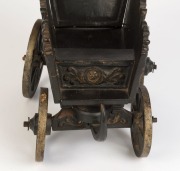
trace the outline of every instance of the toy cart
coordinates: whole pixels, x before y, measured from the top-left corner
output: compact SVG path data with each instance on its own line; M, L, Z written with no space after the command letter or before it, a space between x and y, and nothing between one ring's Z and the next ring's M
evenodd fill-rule
M152 123L158 120L151 115L151 106L148 92L144 84L144 76L156 69L156 65L148 58L149 30L145 20L146 12L146 0L47 0L40 0L40 4L42 19L38 19L35 23L30 36L27 52L23 59L25 60L22 89L24 97L28 98L32 98L36 91L42 72L43 66L46 65L48 70L54 101L60 104L61 108L60 112L53 116L48 113L48 88L41 88L39 103L39 111L33 118L24 123L24 126L30 128L37 137L36 146L36 161L42 161L44 156L45 136L51 134L51 130L55 131L72 130L90 129L95 140L102 141L106 140L108 128L130 128L133 147L137 157L147 157L150 151L152 138ZM125 104L131 104L131 112L123 108Z

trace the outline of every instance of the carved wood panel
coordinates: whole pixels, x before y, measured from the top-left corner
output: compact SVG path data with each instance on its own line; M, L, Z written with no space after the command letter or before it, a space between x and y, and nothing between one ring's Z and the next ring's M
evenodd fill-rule
M99 66L92 66L87 67L79 66L59 66L59 73L61 82L63 87L78 87L82 88L83 87L87 88L94 87L110 87L125 88L127 83L128 75L128 74L130 70L130 66L125 66L121 67L119 66L115 67Z

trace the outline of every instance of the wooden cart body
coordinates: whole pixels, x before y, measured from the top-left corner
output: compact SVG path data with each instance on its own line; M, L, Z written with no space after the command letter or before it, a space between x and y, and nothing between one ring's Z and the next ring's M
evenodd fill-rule
M138 157L149 155L152 133L152 123L157 118L152 118L149 98L147 90L144 86L144 76L156 69L156 65L148 57L149 33L149 29L145 20L146 14L146 0L40 0L42 19L37 21L33 29L25 61L25 66L23 80L23 93L25 97L32 97L36 90L40 77L42 69L42 65L47 65L52 90L55 103L60 103L62 109L59 113L52 117L47 111L47 89L42 89L40 100L40 106L39 113L34 116L30 121L25 122L25 126L30 127L37 136L37 160L42 160L44 145L41 140L42 136L50 134L51 128L55 131L61 130L82 129L91 129L95 139L99 141L105 140L107 133L107 128L131 128L132 139L135 152ZM129 112L123 108L128 103L132 103L132 108ZM144 132L142 137L140 132ZM141 136L141 142L138 141ZM32 65L33 61L37 62Z

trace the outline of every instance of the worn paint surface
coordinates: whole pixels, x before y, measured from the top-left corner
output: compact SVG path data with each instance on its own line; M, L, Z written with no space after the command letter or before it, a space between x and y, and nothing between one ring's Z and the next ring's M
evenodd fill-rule
M48 89L44 88L43 89L42 87L39 101L38 122L37 138L36 141L36 161L43 161L44 155L45 141L46 131L47 117L48 101Z
M27 98L32 98L34 95L38 85L40 78L43 66L43 62L40 55L39 54L38 50L37 52L39 41L38 43L40 36L42 19L38 19L35 23L34 25L30 36L26 54L24 57L24 62L25 60L23 75L22 86L23 96Z
M134 113L133 122L131 129L131 131L132 141L135 153L138 157L147 157L150 151L152 140L152 117L150 100L148 92L145 86L141 86L139 89L139 91L136 96L136 100L134 104L132 104L132 112Z
M69 18L65 23L57 23L59 19L58 8L58 3L62 3L63 1L52 1L40 0L42 19L41 25L39 26L42 34L42 44L43 58L47 65L50 77L51 85L55 102L61 104L62 110L54 116L47 114L48 96L47 89L42 88L39 103L39 112L34 117L24 124L28 128L32 129L37 136L36 147L36 161L42 161L44 156L45 136L50 134L52 127L52 131L87 129L91 129L95 140L103 141L107 135L107 128L131 128L132 141L135 153L139 157L146 157L150 151L152 139L152 121L156 121L156 118L152 118L150 101L148 92L144 86L144 73L147 68L150 72L157 67L150 64L146 66L149 47L149 28L145 20L147 10L146 7L146 0L128 1L126 12L121 9L117 9L117 3L127 1L107 0L90 0L64 1L66 7L70 6L70 10L61 11L65 17L67 12ZM117 41L109 46L95 46L103 49L99 52L92 55L91 47L95 44L91 42L93 33L89 32L90 29L96 31L97 27L103 30L110 29L114 30L118 29L122 30L122 44L118 49L124 48L129 51L129 55L118 51L118 56L114 57ZM79 42L78 46L72 48L79 49L78 53L73 52L72 56L66 50L64 59L62 59L62 51L57 53L58 46L59 41L54 38L59 35L58 30L66 32L66 30L73 30L87 33L74 37L75 45ZM84 45L83 36L88 36L88 41L91 45L90 48L91 53L82 53ZM122 15L119 12L118 24L113 21L111 17L116 18L114 14L120 10ZM132 103L132 111L128 111L123 108L128 102ZM102 41L101 37L95 36L96 45L101 45ZM32 61L28 56L32 56L32 50L24 57L25 61ZM68 32L68 36L63 41L67 38L69 43L72 39L74 33ZM76 16L70 16L71 13L76 13L80 18L74 23ZM111 47L111 56L104 51ZM98 22L105 17L109 21ZM124 11L127 15L123 23L121 22L124 17ZM53 6L49 7L51 2L56 2ZM74 17L73 21L69 26L69 21ZM28 87L28 85L25 76L24 81ZM75 10L82 6L81 10ZM82 15L84 11L88 15ZM99 3L94 7L92 6L96 3ZM24 74L28 75L25 69ZM134 57L130 61L130 56ZM98 111L93 110L98 107ZM102 33L106 35L107 31ZM69 4L76 3L72 6ZM93 17L97 18L93 21ZM116 36L119 37L116 31ZM106 25L110 22L110 25ZM97 17L99 14L100 18ZM86 27L91 26L91 28Z

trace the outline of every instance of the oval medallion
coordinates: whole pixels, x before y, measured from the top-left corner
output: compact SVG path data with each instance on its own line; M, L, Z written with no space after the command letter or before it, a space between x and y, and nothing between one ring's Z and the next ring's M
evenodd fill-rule
M103 80L102 75L103 75L101 70L97 68L90 68L86 70L85 73L85 78L88 83L93 84L100 84Z

